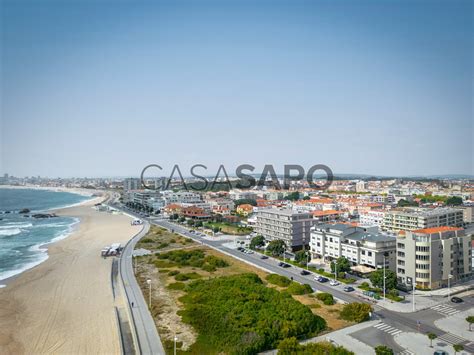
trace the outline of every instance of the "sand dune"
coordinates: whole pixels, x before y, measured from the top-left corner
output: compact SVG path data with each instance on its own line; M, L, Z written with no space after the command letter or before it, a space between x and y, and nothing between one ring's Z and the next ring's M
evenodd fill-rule
M114 300L111 287L111 258L104 259L99 256L102 247L113 242L124 243L140 230L141 226L130 226L130 218L123 215L114 215L104 212L98 212L91 208L92 202L85 205L59 210L57 214L79 217L81 222L71 236L54 244L49 247L49 259L35 268L25 272L9 283L6 288L0 289L0 354L7 354L61 354L72 353L77 354L120 353L120 344L114 309Z

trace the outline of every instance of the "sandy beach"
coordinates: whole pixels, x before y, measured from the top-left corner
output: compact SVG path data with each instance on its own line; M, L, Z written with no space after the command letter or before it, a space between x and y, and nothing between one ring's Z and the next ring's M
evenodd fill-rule
M54 211L59 215L78 217L81 221L70 236L49 246L49 259L34 268L23 273L8 283L7 287L0 289L0 354L72 354L120 353L120 344L114 306L114 300L111 287L111 270L112 258L103 259L100 255L100 249L114 242L126 243L142 227L130 225L130 218L124 215L97 211L92 208L97 199L82 205Z

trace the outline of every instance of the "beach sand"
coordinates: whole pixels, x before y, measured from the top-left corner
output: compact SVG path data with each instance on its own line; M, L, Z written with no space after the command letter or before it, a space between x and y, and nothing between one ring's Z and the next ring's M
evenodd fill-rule
M120 343L114 305L124 300L114 300L111 285L111 270L112 258L103 259L100 255L100 250L105 246L115 242L125 243L142 228L130 225L130 218L124 215L97 211L92 208L94 201L82 205L55 211L57 214L78 217L81 222L70 236L49 246L49 258L40 265L23 273L8 283L7 287L0 289L0 354L72 354L101 354L120 353Z

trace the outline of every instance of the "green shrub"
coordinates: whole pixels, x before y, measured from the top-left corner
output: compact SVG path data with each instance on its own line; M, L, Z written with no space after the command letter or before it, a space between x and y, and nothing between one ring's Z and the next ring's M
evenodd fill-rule
M278 355L345 355L354 355L354 353L348 350L341 346L336 346L328 342L323 341L323 342L300 344L299 343L296 337L291 337L283 340L279 342L278 347Z
M150 243L154 242L154 240L150 238L143 238L143 239L139 241L142 243Z
M290 293L292 295L298 295L309 294L313 292L313 291L310 285L306 284L301 284L297 282L291 282L291 283L287 289L286 292Z
M173 237L173 239L170 239L169 242L170 243L172 244L177 242L176 241Z
M179 299L185 307L179 314L184 322L191 324L199 334L197 343L201 341L211 345L214 353L240 354L253 354L269 349L275 348L281 340L290 337L302 338L315 335L327 327L324 319L312 313L308 307L295 300L288 294L265 286L256 274L241 274L238 275L193 281L186 288L187 294Z
M191 272L189 273L181 273L175 276L175 280L178 281L186 281L192 279L197 279L202 277L203 276L195 272Z
M172 290L184 290L186 286L187 285L182 282L176 282L168 285L167 287Z
M287 287L290 285L291 281L291 280L284 276L276 274L268 274L270 275L266 276L266 280L270 283L281 287Z
M167 269L159 269L158 272L161 273L167 273L170 271Z
M335 302L332 294L321 292L316 295L316 298L321 301L326 305L331 305L335 304Z
M370 284L367 282L362 282L359 287L360 289L367 290L370 288Z
M366 320L370 319L370 312L372 312L372 308L369 304L361 303L353 302L355 303L350 303L345 305L340 313L340 318L349 321L353 321L359 323Z
M177 270L173 270L169 272L168 273L169 276L174 276L179 274L181 272Z
M204 261L210 265L211 265L217 268L221 268L228 267L229 265L225 260L212 255L209 255L205 257Z
M209 272L213 272L216 271L216 267L212 265L208 264L204 264L202 267L202 270Z
M177 266L177 264L172 262L170 262L163 260L156 260L152 263L158 268L168 268L172 267Z

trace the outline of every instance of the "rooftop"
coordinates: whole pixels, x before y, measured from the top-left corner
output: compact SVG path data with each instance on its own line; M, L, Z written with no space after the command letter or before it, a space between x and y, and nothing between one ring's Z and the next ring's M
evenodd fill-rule
M440 226L442 227L425 228L425 229L414 230L413 233L428 234L439 233L451 231L457 231L462 230L462 228L456 227L444 226Z

